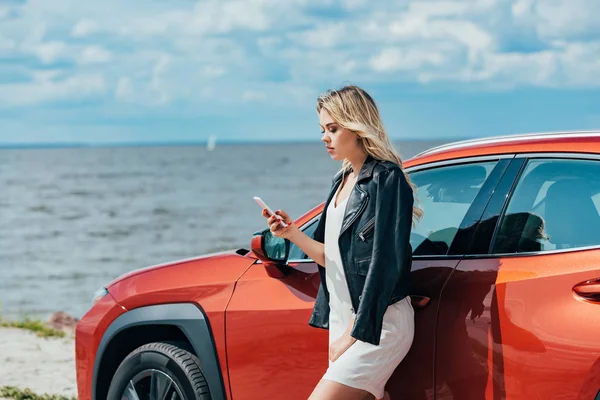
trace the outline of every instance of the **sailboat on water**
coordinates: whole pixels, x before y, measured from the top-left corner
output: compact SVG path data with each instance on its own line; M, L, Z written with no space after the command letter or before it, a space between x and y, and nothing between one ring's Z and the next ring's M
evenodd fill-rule
M208 139L207 144L207 150L210 151L214 150L214 149L216 146L216 135L212 134L211 134Z

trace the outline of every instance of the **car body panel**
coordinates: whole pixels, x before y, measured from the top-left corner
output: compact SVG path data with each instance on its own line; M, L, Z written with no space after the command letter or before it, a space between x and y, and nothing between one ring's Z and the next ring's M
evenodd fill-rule
M97 388L98 383L104 381L105 376L111 378L110 374L106 375L106 368L111 369L110 362L115 350L127 335L127 339L140 335L142 331L146 332L154 327L155 332L165 327L178 329L198 357L212 400L225 400L227 396L221 368L210 324L203 310L196 303L169 303L156 305L140 307L122 314L112 322L106 330L96 352L94 368L94 380L92 386L92 400L99 400L105 397L105 390ZM117 342L117 347L113 346Z
M420 154L403 163L405 168L428 163L453 159L474 157L498 154L541 152L600 153L600 132L568 132L564 133L531 135L516 135L499 138L488 138L458 143L445 145Z
M436 373L439 399L461 399L506 398L515 400L556 398L565 399L593 398L579 396L580 392L597 393L600 387L585 389L600 358L600 317L598 313L600 304L579 298L571 290L577 283L600 276L600 249L560 254L473 259L461 261L444 288L438 324L438 337Z
M488 334L491 322L490 309L492 300L491 289L494 285L498 272L497 263L479 259L474 268L468 270L472 260L462 260L450 276L442 292L437 324L436 341L435 387L437 399L460 399L465 400L505 398L492 396L486 397L486 389L492 386L492 382L488 382L488 360L492 359Z
M507 397L513 399L542 399L547 398L576 399L593 365L600 357L600 304L584 300L574 295L572 288L580 282L600 277L600 249L559 254L498 258L500 266L496 286L505 389Z
M163 265L132 272L126 278L120 277L108 286L108 290L118 304L128 310L132 310L144 306L172 303L183 303L192 302L201 306L210 322L227 394L230 397L226 359L227 360L225 337L225 310L233 292L236 282L256 259L238 254L233 250L212 255ZM95 352L103 334L104 330L97 330L94 334ZM89 316L85 315L79 324L88 324Z
M411 296L424 296L430 300L422 309L413 302L415 313L415 334L410 350L387 382L386 389L389 393L391 398L422 400L430 398L434 391L435 350L437 318L439 310L441 293L448 278L458 263L459 259L449 259L425 260L419 259L413 260L411 268L411 277L413 281Z
M263 264L257 263L252 266L239 281L226 313L228 355L229 373L233 399L280 398L283 392L288 399L307 399L314 387L327 368L328 346L328 331L324 329L317 329L308 325L320 279L315 262L307 263L290 263L292 268L288 275L280 279L274 279L268 275Z
M78 396L78 400L91 400L92 394L94 363L97 350L103 335L110 324L121 315L126 312L126 309L116 302L111 294L107 294L96 303L81 319L77 324L75 334L75 355Z

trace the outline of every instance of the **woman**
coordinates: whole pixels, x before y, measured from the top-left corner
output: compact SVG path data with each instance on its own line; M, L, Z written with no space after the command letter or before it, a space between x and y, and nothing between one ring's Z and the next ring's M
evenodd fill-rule
M389 399L388 393L384 391L385 384L411 346L414 334L414 313L409 296L412 249L409 240L411 223L422 216L422 211L414 206L414 187L402 167L402 161L394 149L383 127L378 109L373 99L361 87L347 86L339 90L331 90L320 96L317 102L317 110L327 150L334 160L343 160L342 168L336 175L317 228L312 239L297 228L287 213L277 209L277 218L263 211L273 235L291 240L319 265L321 282L309 324L329 330L329 367L308 400L339 399ZM282 228L277 219L281 218L289 225Z

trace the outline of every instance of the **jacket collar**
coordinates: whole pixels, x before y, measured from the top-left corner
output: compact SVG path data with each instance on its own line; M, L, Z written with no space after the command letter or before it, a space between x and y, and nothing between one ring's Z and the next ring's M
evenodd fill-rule
M364 189L359 186L357 182L371 177L375 166L379 161L368 154L359 173L353 189L349 194L345 211L339 235L340 236L346 231L362 212L368 200L368 196ZM336 175L332 193L335 194L341 182L341 172L337 172L339 173ZM331 201L333 196L330 194L328 202Z
M360 212L367 200L367 194L359 185L355 184L349 196L339 236L350 226L359 215ZM343 171L339 171L334 177L332 187L330 191L324 207L323 212L313 236L314 239L322 243L324 242L324 229L326 218L326 212L328 205L332 201L341 181ZM371 177L375 166L380 161L369 155L367 155L356 182Z
M367 156L362 166L357 178L356 182L357 182L363 179L369 178L372 176L373 170L378 160L373 157L368 153ZM337 183L342 179L342 171L338 171L334 178L334 182ZM352 167L349 168L352 170Z

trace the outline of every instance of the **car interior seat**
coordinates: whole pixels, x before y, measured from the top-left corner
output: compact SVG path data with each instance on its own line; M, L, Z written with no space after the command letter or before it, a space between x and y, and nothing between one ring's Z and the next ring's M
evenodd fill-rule
M600 244L600 215L592 199L593 190L593 184L582 179L563 179L552 184L548 189L546 197L545 212L546 231L549 236L549 242L555 244L557 249L579 247Z

